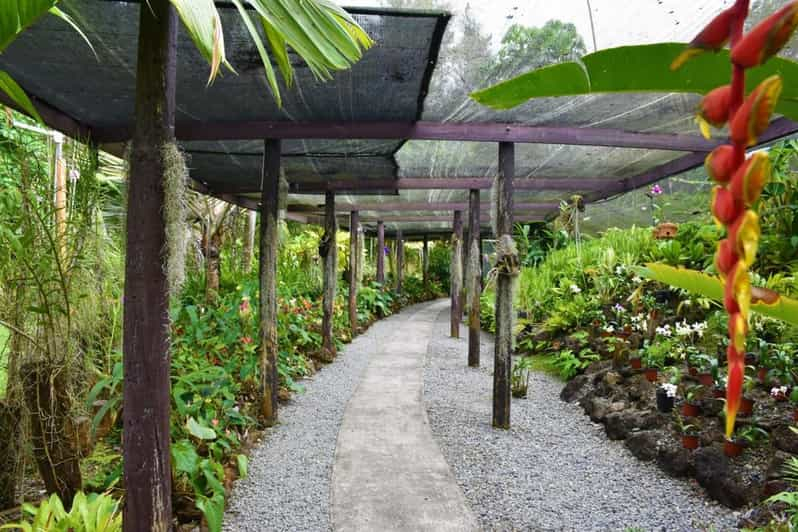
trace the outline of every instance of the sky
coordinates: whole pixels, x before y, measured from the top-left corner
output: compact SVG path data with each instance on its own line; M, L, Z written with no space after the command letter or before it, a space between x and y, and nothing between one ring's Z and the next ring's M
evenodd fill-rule
M733 0L447 0L451 10L456 17L468 5L477 16L486 32L492 35L495 48L508 27L515 23L531 26L541 26L551 19L557 19L575 24L589 51L593 51L588 2L592 11L598 49L624 45L671 41L685 42L691 40L714 14L731 4ZM344 5L361 6L388 5L388 0L343 0ZM428 5L430 1L418 0L418 6Z

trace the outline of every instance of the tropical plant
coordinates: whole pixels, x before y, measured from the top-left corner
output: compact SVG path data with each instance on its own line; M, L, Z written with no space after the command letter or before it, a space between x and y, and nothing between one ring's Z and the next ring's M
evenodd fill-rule
M526 397L527 395L529 380L529 375L534 367L534 362L532 357L526 356L517 358L514 364L511 375L511 391L513 396L521 398Z
M565 380L570 380L589 366L593 362L600 359L599 355L588 348L582 348L578 354L570 349L563 350L558 353L552 362L553 367L558 371L561 377Z
M0 526L0 530L20 530L27 532L122 532L122 516L119 502L108 494L92 494L86 495L82 492L78 492L74 498L69 512L66 511L64 505L57 495L53 494L37 506L27 503L23 504L23 513L29 517L25 520Z

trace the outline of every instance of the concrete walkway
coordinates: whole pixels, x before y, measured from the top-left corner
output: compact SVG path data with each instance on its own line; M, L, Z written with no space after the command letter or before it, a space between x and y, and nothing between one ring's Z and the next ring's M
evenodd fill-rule
M404 315L391 331L379 340L360 383L346 408L336 447L332 481L332 524L335 531L379 530L384 531L461 531L478 530L478 525L447 463L433 438L423 401L423 371L426 353L437 315L448 305L448 301L438 301Z

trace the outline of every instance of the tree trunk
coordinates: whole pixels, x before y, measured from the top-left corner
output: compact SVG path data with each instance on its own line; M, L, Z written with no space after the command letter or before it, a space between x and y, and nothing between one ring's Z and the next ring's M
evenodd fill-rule
M427 235L424 235L423 239L422 258L422 269L423 285L424 291L426 296L429 297L429 240Z
M502 257L500 248L497 252L497 282L495 308L496 318L496 329L493 388L493 427L510 429L510 383L512 364L511 360L513 339L512 320L513 309L512 290L513 277L504 270L503 261L511 257ZM496 196L497 207L496 236L500 247L509 248L512 241L513 178L514 172L514 147L513 143L501 142L499 146L499 167ZM507 244L500 244L505 240ZM509 252L507 248L502 251Z
M358 242L359 238L358 230L359 224L359 215L358 211L351 211L350 216L350 247L349 270L349 287L348 300L349 320L352 338L356 336L358 327L357 308L357 299L359 272L358 273L359 261L358 255L360 247Z
M323 261L323 308L322 331L322 349L320 355L320 359L325 362L330 362L334 359L336 352L333 330L333 321L334 303L336 292L337 249L336 240L337 227L335 215L335 198L333 192L327 192L325 207L325 230L319 250Z
M124 512L125 531L165 532L171 529L170 394L170 373L168 291L165 265L164 182L164 145L174 140L177 20L168 0L150 0L141 4L140 14L136 84L135 126L130 161L128 201L130 213L127 217L127 242L124 307L124 416L123 450L126 497Z
M383 221L378 221L377 230L377 243L376 266L376 280L381 286L385 281L385 248L384 225Z
M246 232L242 257L242 271L246 274L250 272L252 267L252 263L254 258L254 246L256 233L257 217L257 212L253 211L247 211L246 228Z
M206 255L206 300L210 301L216 298L218 294L220 286L221 270L221 260L220 253L222 245L222 228L220 224L209 237Z
M0 511L17 506L17 480L19 453L19 434L20 412L18 407L12 406L6 402L0 402Z
M480 226L480 190L471 190L469 200L469 226L467 294L469 299L468 310L469 338L468 363L469 367L479 367L480 361L480 306L481 284L481 258L479 246Z
M27 363L22 369L25 392L25 400L30 411L31 425L32 451L47 492L57 494L66 507L69 507L75 494L82 489L82 479L79 463L79 454L76 444L76 434L70 433L71 403L65 370L42 363Z
M404 244L401 229L398 229L396 237L396 280L395 278L396 286L396 290L397 294L401 294L402 290L402 286L404 269Z
M460 308L462 280L462 244L463 234L462 211L454 211L453 231L452 236L452 253L450 269L450 289L451 307L450 311L451 323L450 335L454 338L459 338L460 320L461 322L462 312Z
M278 244L278 211L280 203L280 167L281 145L280 140L266 140L265 145L263 167L263 187L261 201L260 268L260 358L261 380L261 415L266 426L272 426L277 422L278 416L277 396L279 383L277 370L278 352L277 323L277 302L276 287Z

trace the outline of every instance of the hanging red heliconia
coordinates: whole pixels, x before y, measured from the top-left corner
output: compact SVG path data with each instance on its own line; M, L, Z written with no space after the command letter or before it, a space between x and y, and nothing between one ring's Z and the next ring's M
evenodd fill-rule
M767 154L757 152L746 159L745 152L767 128L781 92L782 82L780 76L772 76L764 80L746 97L745 92L745 69L763 64L786 44L798 24L798 0L792 1L753 28L748 34L743 35L743 25L748 13L749 0L736 0L733 6L720 13L709 24L672 63L671 68L676 69L692 57L706 50L718 51L727 41L731 41L732 83L710 91L701 101L697 118L705 135L709 133L709 124L718 127L728 123L732 143L718 147L707 157L705 165L710 178L718 184L713 191L711 209L713 216L727 230L727 237L719 242L714 264L724 284L724 306L729 315L729 345L727 349L728 373L726 396L726 437L731 438L741 400L745 366L744 355L748 332L752 290L749 271L756 257L760 235L759 217L754 209L764 186L769 178L771 167Z

